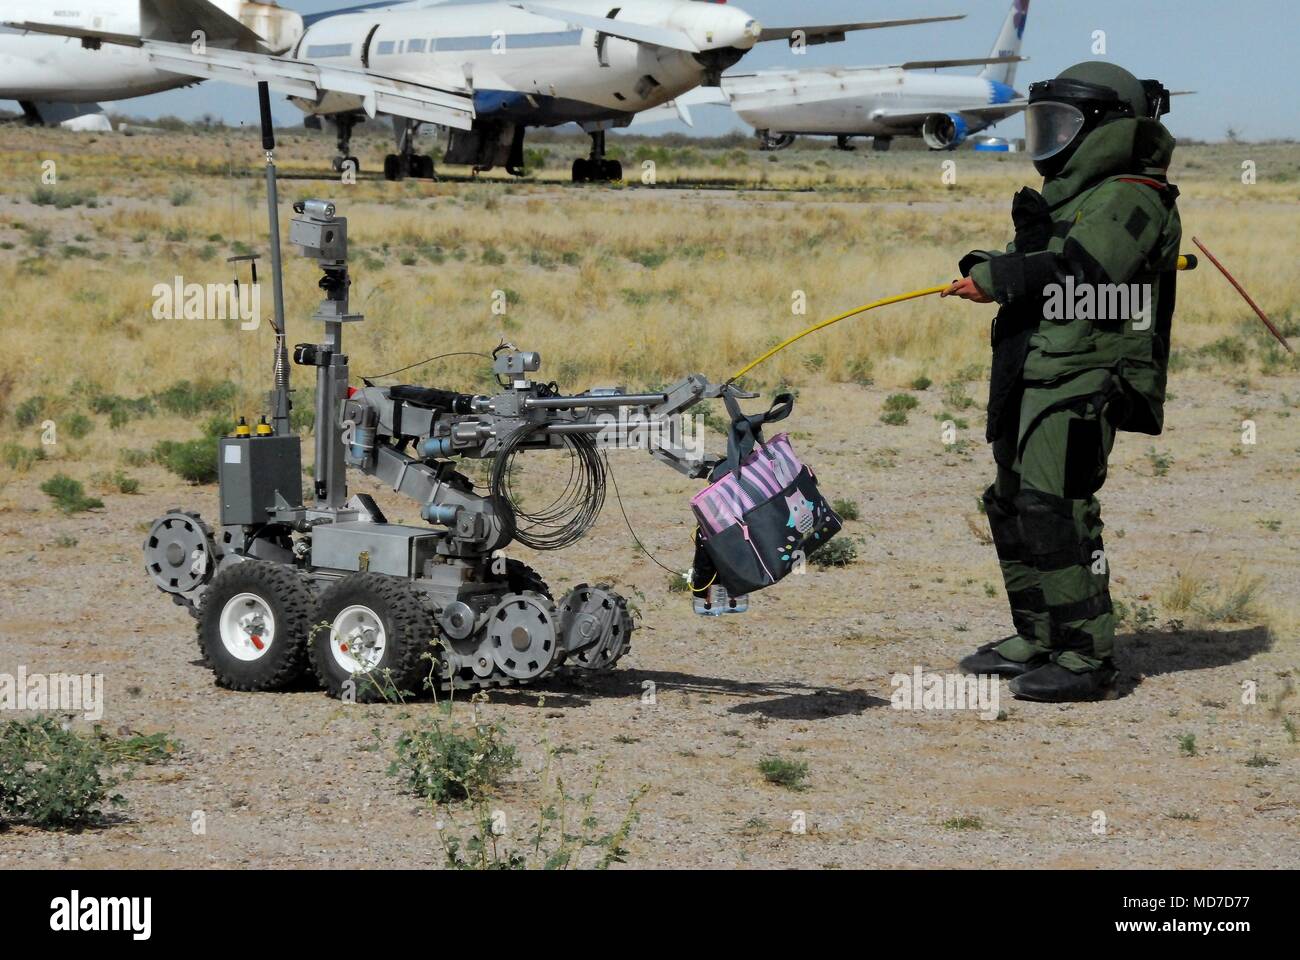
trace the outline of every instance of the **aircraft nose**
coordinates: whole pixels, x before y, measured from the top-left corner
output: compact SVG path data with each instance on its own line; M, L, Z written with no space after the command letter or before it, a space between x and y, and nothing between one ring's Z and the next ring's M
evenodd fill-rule
M743 50L750 50L757 42L762 30L758 20L742 9L722 4L699 4L707 9L699 10L699 20L693 38L702 49L735 48Z

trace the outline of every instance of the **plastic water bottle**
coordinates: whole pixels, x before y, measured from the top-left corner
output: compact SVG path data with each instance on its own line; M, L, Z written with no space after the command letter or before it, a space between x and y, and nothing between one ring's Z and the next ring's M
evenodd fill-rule
M696 614L706 616L719 616L730 613L743 613L747 611L749 606L748 594L732 597L728 592L725 587L720 584L715 583L706 590L693 595L693 609Z

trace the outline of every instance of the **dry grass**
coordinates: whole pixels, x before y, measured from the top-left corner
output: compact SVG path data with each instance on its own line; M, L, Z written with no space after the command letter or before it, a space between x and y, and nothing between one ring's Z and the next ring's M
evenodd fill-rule
M354 371L374 374L442 352L491 348L503 336L544 354L543 372L571 388L607 380L639 385L666 381L698 369L718 379L769 345L815 320L877 297L946 280L967 248L1005 243L1008 234L1007 199L1033 172L1021 158L957 153L958 188L939 182L941 156L924 152L842 154L831 150L653 150L660 184L689 179L773 184L791 192L573 187L557 182L575 146L552 144L543 149L551 163L528 183L359 183L285 180L285 200L320 193L339 200L352 225L355 306L368 318L347 333ZM233 322L152 319L153 287L181 274L188 282L228 282L234 274L224 258L247 248L266 251L260 180L244 174L257 171L257 143L243 132L102 138L13 129L0 158L14 174L0 189L0 281L5 288L0 378L14 399L65 392L74 375L129 397L199 373L240 384L248 406L264 386L271 342L269 327L241 333ZM1295 256L1278 238L1293 235L1300 148L1282 145L1189 148L1179 155L1186 233L1202 235L1284 327L1300 324L1300 294L1280 282ZM988 308L931 299L892 307L831 329L778 356L754 375L757 385L859 380L867 368L881 385L902 386L922 374L943 382L978 376L986 363ZM1179 362L1211 367L1233 364L1276 372L1292 362L1269 352L1237 295L1207 267L1183 280L1177 323ZM290 257L286 295L293 340L315 338L305 319L319 298L314 264ZM330 149L320 137L285 137L280 154L287 173L317 168ZM59 191L76 191L77 206L34 206L43 158L59 163ZM480 373L473 360L459 359L414 371L415 378L471 387ZM1258 158L1261 182L1247 188L1237 180L1241 156ZM491 311L497 290L511 300L505 317ZM806 314L791 312L796 290L807 294ZM630 171L637 146L625 149Z

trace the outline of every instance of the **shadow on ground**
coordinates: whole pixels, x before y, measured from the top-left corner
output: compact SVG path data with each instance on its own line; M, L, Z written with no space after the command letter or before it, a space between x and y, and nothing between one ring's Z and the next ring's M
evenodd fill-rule
M728 710L741 715L756 714L772 719L817 719L858 713L869 708L889 705L887 701L858 690L817 687L791 681L775 682L749 681L700 676L678 672L628 669L587 675L570 673L548 678L525 689L495 691L492 697L500 702L535 703L544 694L546 708L568 708L584 706L598 698L642 696L652 688L657 696L666 692L744 698Z
M1194 630L1173 628L1122 635L1115 639L1115 656L1121 675L1117 685L1118 696L1126 696L1139 686L1145 678L1173 673L1221 667L1245 661L1270 649L1274 641L1267 627L1254 626L1231 630Z

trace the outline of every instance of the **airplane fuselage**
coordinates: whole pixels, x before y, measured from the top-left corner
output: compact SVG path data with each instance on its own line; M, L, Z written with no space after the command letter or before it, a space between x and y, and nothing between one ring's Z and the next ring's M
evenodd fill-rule
M951 76L889 68L826 68L801 71L778 71L724 78L723 87L735 112L754 128L777 134L861 136L886 137L919 133L921 122L900 116L961 113L963 108L983 108L1016 99L1016 92L1007 84L974 76ZM1011 107L1004 113L963 114L969 132L976 132L1017 111Z
M364 68L391 78L436 85L452 82L472 87L478 119L500 119L531 126L572 122L624 121L637 111L662 104L698 85L708 70L728 67L756 42L752 17L734 6L681 1L628 0L619 7L618 17L634 23L675 29L691 39L702 53L650 47L505 4L445 5L420 9L371 11L333 16L310 25L292 55L301 59ZM568 0L557 5L577 14L606 18L613 6L606 0ZM318 103L294 101L308 113L331 114L356 105L345 97L331 96Z
M128 99L195 84L194 78L157 69L142 48L105 43L97 49L86 48L79 39L24 32L0 26L0 100L82 103ZM140 33L139 0L66 0L60 1L28 0L4 11L7 15L130 36ZM301 32L301 19L295 12L251 0L210 0L213 4L282 48L291 44Z
M84 51L78 39L29 35L19 37L0 28L0 100L29 100L78 102L127 99L173 89L194 83L194 78L162 72L152 66L140 49L107 45L96 51Z

